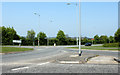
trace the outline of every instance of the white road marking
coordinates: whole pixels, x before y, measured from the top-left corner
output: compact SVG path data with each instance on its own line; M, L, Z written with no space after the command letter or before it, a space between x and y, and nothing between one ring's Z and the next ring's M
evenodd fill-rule
M47 62L38 64L36 65L44 65L49 63L51 62Z
M13 71L25 69L28 69L30 67L20 67L22 68L17 68L11 70Z
M38 50L44 50L42 49L35 49Z
M68 57L78 57L80 55L71 55Z
M12 69L12 71L14 71L21 70L30 68L31 67L33 66L26 67L28 66L24 67L23 67ZM47 62L38 64L36 65L44 65L49 63L51 62Z
M11 65L23 65L28 64L26 65L30 64L29 65L34 63L0 63L0 65L8 65L6 66Z
M63 51L66 52L68 51Z
M64 64L79 64L81 62L77 61L59 61L59 63Z

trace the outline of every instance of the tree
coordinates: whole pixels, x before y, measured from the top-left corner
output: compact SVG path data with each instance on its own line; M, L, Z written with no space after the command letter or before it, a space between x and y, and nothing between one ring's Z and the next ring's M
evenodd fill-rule
M114 37L113 36L109 36L109 43L113 43L114 41Z
M88 42L88 40L85 36L85 39L84 37L81 43L84 44Z
M120 27L115 33L114 38L116 42L120 42Z
M100 43L108 43L109 40L107 36L105 35L101 35L100 38Z
M35 33L34 30L29 30L31 31L27 31L27 39L31 41L33 41L33 46L34 44Z
M98 35L95 35L94 38L94 42L95 44L99 44L100 43L100 39Z
M0 27L0 46L2 43L2 27Z
M66 37L63 31L61 30L59 30L57 34L57 37L56 37L58 40L57 44L61 45L65 45L66 43Z
M72 38L68 37L67 39L66 37L66 45L76 45L76 38Z
M6 29L3 25L2 30L2 44L7 44L7 39L6 41L7 36L6 38L7 31L6 33Z
M39 40L40 44L41 45L46 45L47 43L47 38L45 37L47 37L45 33L44 32L40 32L37 34L37 38L39 38L40 42Z
M21 38L22 42L21 45L28 45L26 38L22 36Z
M55 45L53 44L58 42L59 41L55 38L50 38L49 41L49 45Z
M38 39L39 38L35 37L35 45L38 45Z
M13 44L13 40L19 40L20 38L19 34L18 36L17 34L13 27L11 29L10 27L6 28L3 26L2 29L2 44L7 45L12 45Z

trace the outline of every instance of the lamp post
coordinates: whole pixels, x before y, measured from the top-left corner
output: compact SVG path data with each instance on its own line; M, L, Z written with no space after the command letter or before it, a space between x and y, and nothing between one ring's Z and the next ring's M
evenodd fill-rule
M76 37L76 44L78 48L78 37Z
M40 20L40 15L37 13L33 13L39 17L39 22ZM40 34L38 37L38 48L40 44L39 42L39 38ZM39 23L40 25L40 22Z
M79 55L80 57L82 53L81 48L81 10L80 6L81 6L80 0L79 1L79 30L80 28L79 33Z
M45 37L44 39L46 39L46 46L49 46L49 37Z
M47 39L47 46L49 46L49 37L45 38Z
M79 0L79 55L80 57L82 53L81 48L81 13L80 12L81 12L80 8L81 4L80 6L80 0ZM67 5L70 5L72 3L67 3ZM77 4L76 5L77 7Z

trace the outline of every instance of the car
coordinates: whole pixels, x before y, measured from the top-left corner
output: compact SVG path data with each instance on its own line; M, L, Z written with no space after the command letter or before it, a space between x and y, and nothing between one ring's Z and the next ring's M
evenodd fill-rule
M85 43L85 46L91 46L93 44L91 43Z

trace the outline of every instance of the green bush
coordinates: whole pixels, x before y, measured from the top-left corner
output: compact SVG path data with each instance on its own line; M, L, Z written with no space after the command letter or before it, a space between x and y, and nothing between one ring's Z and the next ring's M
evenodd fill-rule
M102 46L104 47L120 47L120 43L107 43Z

